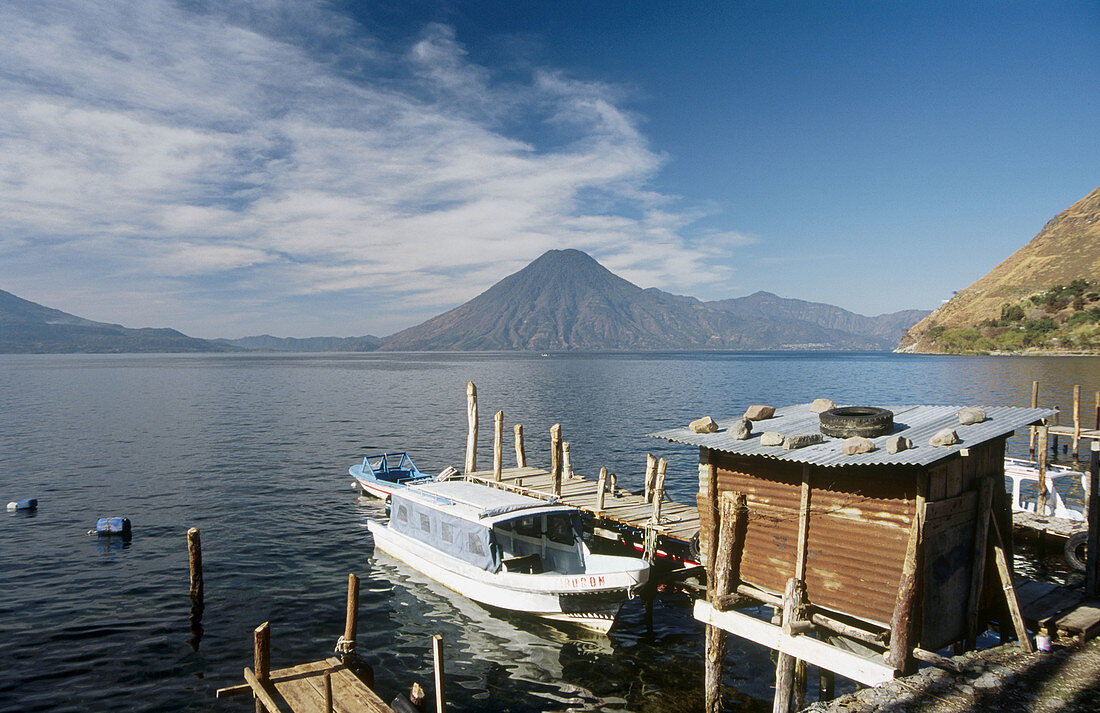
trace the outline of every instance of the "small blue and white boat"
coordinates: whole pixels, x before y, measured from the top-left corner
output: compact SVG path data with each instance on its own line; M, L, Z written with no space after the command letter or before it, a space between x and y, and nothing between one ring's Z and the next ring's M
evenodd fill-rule
M623 602L637 594L649 578L649 564L640 558L593 554L582 539L580 510L473 482L454 480L401 487L392 492L389 522L370 520L366 523L377 548L453 590L484 605L530 614L603 632L610 629Z
M349 467L349 473L357 480L352 485L366 493L385 500L396 490L414 483L432 482L438 479L445 479L457 471L450 467L438 476L421 473L406 452L394 452L370 455L366 456L361 463Z

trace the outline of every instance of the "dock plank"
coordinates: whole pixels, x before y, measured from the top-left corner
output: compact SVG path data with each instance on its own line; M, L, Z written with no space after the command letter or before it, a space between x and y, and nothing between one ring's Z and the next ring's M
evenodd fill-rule
M1081 602L1069 612L1056 619L1054 623L1059 630L1086 639L1092 636L1100 627L1100 599L1093 598Z

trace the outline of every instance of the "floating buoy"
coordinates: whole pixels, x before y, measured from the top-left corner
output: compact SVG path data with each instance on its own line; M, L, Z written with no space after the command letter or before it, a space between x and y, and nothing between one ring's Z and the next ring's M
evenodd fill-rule
M131 523L128 518L120 517L112 517L108 518L98 518L95 531L99 535L129 535L131 532Z
M9 502L7 506L7 511L24 510L36 510L38 502L36 498L31 498L22 500Z

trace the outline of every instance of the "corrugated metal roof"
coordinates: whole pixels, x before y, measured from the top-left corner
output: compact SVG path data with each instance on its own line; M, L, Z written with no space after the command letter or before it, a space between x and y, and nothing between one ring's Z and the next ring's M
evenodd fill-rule
M960 425L957 415L962 406L929 406L925 405L883 406L894 413L894 431L890 434L872 439L877 448L871 452L849 456L842 452L843 438L824 437L824 442L799 449L786 450L781 446L762 446L759 439L762 433L772 431L788 436L821 433L818 414L810 410L810 403L778 408L773 418L754 422L751 437L743 441L734 440L727 432L728 427L737 423L741 416L718 420L719 432L698 435L685 426L648 434L653 437L739 455L756 456L820 466L871 465L928 465L969 447L1005 435L1054 415L1052 409L993 406L982 406L987 416L985 422L969 425ZM929 445L930 438L943 428L954 428L961 442L948 447L933 447ZM885 449L885 442L895 434L911 439L914 448L890 455Z

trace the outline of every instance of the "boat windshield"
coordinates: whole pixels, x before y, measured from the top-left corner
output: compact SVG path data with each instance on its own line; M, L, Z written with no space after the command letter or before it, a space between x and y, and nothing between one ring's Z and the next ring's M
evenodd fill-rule
M583 544L581 534L581 521L579 513L562 512L536 515L508 520L495 524L493 529L494 539L499 548L506 568L509 560L523 560L526 567L530 568L533 560L538 559L533 571L573 574L584 572Z

